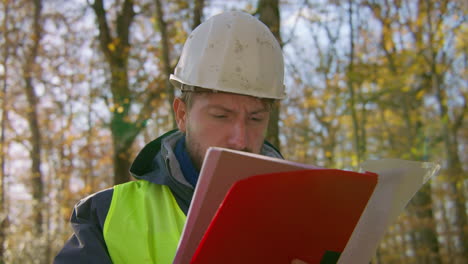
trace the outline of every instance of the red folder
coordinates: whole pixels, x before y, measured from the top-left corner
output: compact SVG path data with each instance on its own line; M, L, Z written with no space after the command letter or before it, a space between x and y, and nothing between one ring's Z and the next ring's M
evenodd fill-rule
M276 173L253 176L236 182L230 189L210 224L190 263L290 263L294 258L310 263L331 263L324 260L329 252L340 254L344 249L377 183L377 175L373 173L359 173L347 171L327 169L317 169Z

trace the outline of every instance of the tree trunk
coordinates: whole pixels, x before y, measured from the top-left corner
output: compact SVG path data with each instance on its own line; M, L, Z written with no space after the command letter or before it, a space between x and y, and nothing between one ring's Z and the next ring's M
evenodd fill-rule
M31 169L32 181L34 208L34 217L35 231L38 236L42 235L43 231L43 209L42 205L44 193L43 178L41 170L41 131L39 126L38 99L33 84L34 68L38 54L42 34L41 23L41 18L42 4L41 0L34 0L33 28L32 45L27 57L23 66L23 77L26 85L24 86L28 104L27 115L27 119L31 134L30 138L31 146L30 155L32 163Z
M194 30L200 23L201 25L201 20L203 16L204 4L204 0L195 0L195 4L193 14L192 30Z
M360 164L363 159L364 154L362 147L364 143L362 142L366 139L361 138L361 134L360 130L365 128L360 126L360 123L357 111L357 99L355 87L356 86L355 79L355 71L354 67L355 61L355 45L354 32L355 28L353 18L354 14L353 5L353 0L348 0L348 14L350 34L349 41L350 39L350 45L349 62L347 72L347 85L349 93L349 102L348 107L351 113L352 122L353 126L353 130L354 144L356 156L356 164Z
M111 72L111 79L110 86L112 94L113 105L111 107L111 122L110 127L112 135L114 151L113 157L114 165L114 184L118 184L126 182L130 179L129 169L131 162L131 147L136 137L145 125L147 119L152 107L150 103L153 98L153 94L149 93L136 120L131 120L130 109L132 105L132 93L129 86L128 69L128 62L131 45L129 41L130 37L130 28L135 16L132 0L125 0L122 4L114 22L115 25L116 37L112 36L107 20L107 15L102 0L95 0L91 6L95 13L99 30L99 39L101 50L104 54Z
M7 203L5 192L6 188L5 186L6 174L6 150L7 152L5 134L6 130L7 114L7 83L8 71L9 43L8 31L9 31L8 25L9 13L9 2L4 0L4 19L2 29L4 36L4 40L3 59L2 63L4 71L3 85L2 90L2 115L1 119L0 158L0 170L1 175L0 182L0 248L0 263L5 263L5 243L7 235L8 221L8 209L6 205Z
M430 52L428 60L430 64L430 74L431 88L435 91L440 120L442 123L442 138L444 143L446 154L446 172L449 179L448 183L450 191L449 196L453 197L454 207L454 219L453 226L458 236L458 254L455 263L468 263L468 235L467 226L468 228L466 205L466 199L464 189L464 173L461 161L458 152L458 140L457 135L458 131L462 126L464 115L466 111L466 98L465 98L463 111L458 115L455 113L450 114L448 106L448 98L445 85L445 79L448 74L437 65L448 63L445 56L439 56L444 53L444 49L438 42L436 34L441 28L442 20L446 12L449 1L443 1L437 5L431 1L425 0L426 18L426 22L429 28L428 40L428 48ZM441 13L436 21L433 21L432 15L433 10L440 10Z
M413 221L411 231L414 237L413 246L413 250L417 252L415 256L418 263L439 264L442 263L440 256L438 240L437 235L433 227L435 223L432 208L431 188L430 184L425 184L416 194L412 199L407 209L409 214L414 216L416 221Z
M164 17L164 12L163 7L160 0L154 0L156 7L156 19L161 35L161 46L162 54L163 70L165 77L165 89L168 96L168 105L171 106L174 100L175 95L174 94L174 88L169 80L170 75L173 70L170 60L170 56L169 39L167 31L167 24ZM172 119L172 127L176 128L177 126L173 110L171 112L170 110Z
M466 229L468 225L466 213L466 199L463 187L464 174L458 153L457 130L461 127L457 124L450 124L448 110L447 101L445 91L442 86L441 78L435 71L435 65L433 65L434 73L431 74L433 87L436 91L437 104L439 109L440 120L442 120L442 136L444 143L446 154L446 160L447 168L445 171L449 179L448 185L449 187L449 196L452 197L454 204L454 217L452 227L458 236L458 257L455 263L468 263L468 233Z
M87 169L85 177L85 186L89 187L90 192L95 192L94 171L93 161L95 160L96 156L94 153L94 130L92 114L93 111L92 108L94 98L93 93L91 89L88 96L88 100L87 118L88 128L86 134L86 145L88 160L87 158L86 165Z
M163 71L165 76L165 80L166 92L168 95L168 103L171 107L175 96L174 92L174 88L169 80L170 75L173 71L174 67L171 63L170 56L171 58L171 52L169 42L170 42L169 37L167 32L168 26L166 21L164 17L164 8L161 0L154 0L156 8L156 22L161 34L161 46L163 67ZM194 6L193 15L192 29L195 29L201 22L201 18L203 13L204 5L204 0L195 0ZM172 124L173 129L178 127L175 120L174 114L171 110Z
M441 220L443 228L442 229L441 233L442 238L446 241L445 246L445 253L443 257L444 262L447 263L455 263L455 254L454 245L452 237L452 231L449 214L448 214L446 206L444 202L442 201L438 205L441 216ZM445 193L446 193L444 184L442 187L438 187L443 189Z
M408 215L412 217L410 234L406 248L415 253L414 257L417 263L442 263L436 231L434 227L435 219L433 213L432 189L429 183L420 190L415 195L408 205L407 209ZM405 92L402 86L394 87L399 104L395 107L394 111L398 112L404 122L402 128L405 132L403 143L396 145L394 139L392 144L393 148L404 151L406 156L413 160L427 160L426 154L423 150L424 140L421 136L423 127L421 118L423 114L420 109L422 109L423 103L421 98L417 98L416 94L426 88L427 89L426 85L415 85L410 83L409 86L413 86L413 90ZM407 62L401 60L402 55L396 47L401 46L395 43L395 38L392 38L394 32L400 29L394 27L394 23L403 12L402 7L392 1L382 3L364 4L371 9L375 17L379 20L382 25L382 30L380 42L380 48L385 55L386 63L388 69L390 80L395 80L395 84L410 71L406 65L411 65L409 57ZM416 52L423 52L416 48ZM420 150L415 153L414 149ZM390 10L395 10L395 12L390 12ZM419 16L424 13L418 13Z
M256 12L259 16L259 20L268 26L280 45L282 45L282 42L280 32L280 23L279 0L259 0L258 3ZM280 102L278 100L273 106L271 110L269 124L267 130L266 140L267 140L279 149L280 148L279 133Z
M412 250L423 252L419 254L416 252L416 262L421 263L438 264L442 263L437 235L435 228L435 219L433 213L432 188L429 182L427 183L417 192L411 200L407 208L408 214L414 216L416 221L412 223L413 225L411 230L413 239ZM411 113L405 111L405 116L403 116L407 124L406 128L408 132L407 137L407 141L409 147L407 151L411 153L411 148L415 148L422 149L422 141L418 140L417 141L420 128L418 128L414 121L410 120ZM412 154L411 157L412 160L425 160L425 152L418 155ZM408 108L407 100L411 99L416 102L416 98L404 98L404 110Z
M130 101L130 93L128 89L128 77L126 64L122 65L113 64L111 67L112 78L111 83L111 89L113 90L114 104L111 121L111 129L113 142L114 156L113 160L114 170L114 185L129 182L130 178L129 169L131 161L130 148L136 136L137 131L134 130L134 126L129 119Z
M121 149L118 145L114 144L114 154L113 158L114 166L114 176L115 174L114 183L115 185L127 182L130 180L130 176L129 172L131 164L130 158L130 154L128 153L128 149L122 148ZM119 139L115 139L113 140L117 140Z

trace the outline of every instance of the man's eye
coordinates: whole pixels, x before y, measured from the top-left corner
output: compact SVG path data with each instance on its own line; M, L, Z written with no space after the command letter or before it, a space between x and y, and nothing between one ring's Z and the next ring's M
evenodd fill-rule
M259 122L263 121L263 117L251 117L251 120L255 122Z
M214 114L212 116L218 119L223 119L228 117L226 115Z

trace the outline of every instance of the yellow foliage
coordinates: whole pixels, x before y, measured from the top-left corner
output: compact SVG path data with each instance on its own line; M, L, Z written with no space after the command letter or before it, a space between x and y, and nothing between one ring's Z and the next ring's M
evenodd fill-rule
M335 118L332 116L328 115L322 118L323 123L324 122L330 122L334 120Z
M107 44L109 45L107 46L110 51L113 52L116 50L116 46L119 45L120 41L120 39L118 38L114 38L111 43Z
M89 185L87 185L80 191L83 193L87 194L92 193L93 190L91 185L87 184Z
M64 144L67 145L73 145L74 141L79 138L77 137L79 136L74 135L70 135L68 136L67 136L65 141Z
M179 29L183 29L183 26L182 21L178 21L180 20L174 22L174 24L175 28Z
M86 75L84 74L77 74L77 77L79 81L84 81L86 79Z
M63 219L67 219L67 221L70 217L71 211L70 207L69 209L68 206L66 207L61 207L60 210L60 215Z
M114 43L110 43L108 44L108 48L111 52L115 51L115 47Z
M422 98L425 94L424 90L419 91L416 95L416 99L418 100L422 99Z
M120 113L118 114L123 113L124 109L122 106L119 106L117 109L117 112Z
M357 155L354 155L354 153L351 157L351 166L356 167L357 167L359 162L358 163Z
M250 3L248 3L245 8L245 10L251 13L253 13L255 10L254 6Z
M405 86L402 86L401 90L404 92L409 92L410 91L410 87L407 85L403 85Z
M317 98L313 97L312 97L305 99L306 100L302 103L302 107L307 108L313 108L318 106L320 102Z
M305 151L302 149L300 149L296 151L296 156L299 158L303 158L305 155Z
M187 37L185 33L179 33L175 35L174 39L174 43L177 44L181 44L185 42L186 38Z
M284 124L286 127L290 127L293 126L296 120L296 116L294 115L290 115L288 116L283 120Z
M188 9L189 7L188 1L178 1L177 4L178 4L178 8L181 9Z

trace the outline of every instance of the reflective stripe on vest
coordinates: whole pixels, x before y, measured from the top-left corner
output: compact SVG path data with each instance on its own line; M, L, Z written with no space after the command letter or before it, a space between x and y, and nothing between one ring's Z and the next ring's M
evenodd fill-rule
M140 181L134 181L115 186L111 203L104 225L103 235L111 258L114 264L125 263L154 263L159 264L172 263L185 222L186 217L179 207L168 186L153 184L142 180Z

